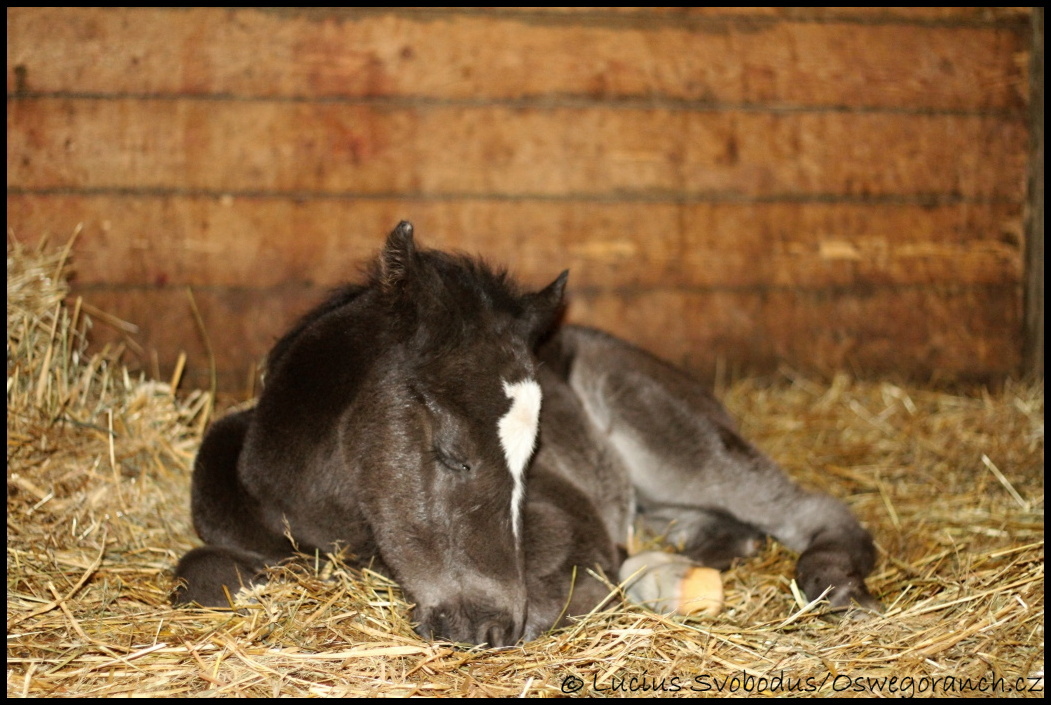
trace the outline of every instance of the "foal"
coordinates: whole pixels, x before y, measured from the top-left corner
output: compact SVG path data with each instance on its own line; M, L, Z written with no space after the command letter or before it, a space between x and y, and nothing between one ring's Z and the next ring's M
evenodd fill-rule
M264 578L265 569L301 551L344 549L397 581L415 604L416 629L423 637L497 646L533 638L571 616L584 614L610 597L608 587L591 573L626 579L641 566L658 571L668 555L650 552L624 562L624 548L637 518L664 533L696 564L723 569L735 558L751 554L765 534L800 552L796 580L811 599L825 593L834 607L877 606L863 583L875 560L872 540L843 504L828 496L804 491L739 435L722 406L689 375L616 338L588 328L556 325L568 272L538 292L523 292L506 276L473 259L416 247L410 223L396 226L364 282L338 290L278 341L268 357L265 386L255 407L220 419L210 427L196 459L191 489L194 526L206 545L186 553L176 570L175 602L227 607L226 592Z

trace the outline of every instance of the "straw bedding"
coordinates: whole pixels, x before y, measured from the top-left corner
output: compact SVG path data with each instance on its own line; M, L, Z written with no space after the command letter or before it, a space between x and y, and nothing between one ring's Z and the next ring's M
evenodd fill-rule
M174 394L172 384L132 376L120 365L120 349L87 354L91 325L84 302L68 297L65 275L67 251L30 250L8 237L8 459L8 696L228 695L285 696L835 695L1042 695L1044 666L1043 493L1043 384L1006 383L1000 391L947 391L837 376L825 383L785 371L775 379L747 379L728 385L721 395L748 435L804 484L843 497L876 536L880 556L869 586L887 607L885 614L863 621L822 619L822 604L806 605L791 583L793 555L771 541L759 556L724 573L728 608L716 618L671 619L631 605L603 612L522 646L495 651L426 643L413 634L408 608L396 586L377 575L345 569L338 556L313 556L275 571L270 584L255 588L242 614L170 608L171 568L182 553L197 544L189 518L188 491L191 460L212 410L209 393Z

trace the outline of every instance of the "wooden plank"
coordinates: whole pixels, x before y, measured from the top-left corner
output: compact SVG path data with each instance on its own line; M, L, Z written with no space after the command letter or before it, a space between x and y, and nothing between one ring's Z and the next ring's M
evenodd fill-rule
M783 364L805 371L829 374L836 370L853 368L860 373L914 379L995 379L1015 372L1019 363L1020 305L1017 287L975 287L943 289L884 287L823 292L802 292L795 290L688 292L655 289L627 296L620 292L570 290L568 320L605 328L708 378L718 362L731 369L764 372ZM195 300L205 323L222 389L243 391L251 364L257 364L278 336L300 315L324 295L319 289L292 287L263 291L219 289L195 292ZM142 326L141 345L157 351L162 378L168 376L180 350L189 353L187 385L208 386L209 364L200 330L192 316L185 291L173 289L83 290L84 299L103 309ZM95 337L100 343L115 336L100 326Z
M1019 284L1022 278L1021 205L1003 203L969 203L934 206L844 203L612 203L490 200L338 199L305 200L160 196L8 195L8 226L21 240L34 242L48 233L59 243L81 226L74 254L79 284L264 288L293 283L328 287L357 277L359 264L373 257L395 222L411 219L424 246L475 253L512 270L527 283L539 287L568 267L573 288L620 290L675 286L685 289L741 289L788 286L809 289L863 285Z
M757 24L755 13L722 8L713 19L697 23L698 13L641 11L626 23L619 13L589 11L584 17L571 13L472 12L266 11L255 9L13 8L8 11L9 62L8 91L170 95L218 95L242 98L424 98L442 101L609 99L695 101L705 104L754 104L958 110L1019 110L1026 104L1025 66L1014 58L1027 50L1028 39L1017 8L998 24L965 25L908 24L910 18L998 18L996 14L975 15L968 7L930 14L901 8L886 21L887 16L844 9L773 14Z
M572 16L619 15L632 19L657 18L676 21L707 19L730 21L751 19L815 21L893 22L900 23L931 21L984 24L1028 18L1031 8L1025 7L502 7L479 10L483 13L536 16L545 15L568 15Z
M192 300L186 289L94 288L75 287L72 296L83 296L84 300L110 314L139 326L139 332L131 338L125 360L129 367L159 373L161 379L169 379L180 353L187 353L188 364L182 387L188 389L208 389L214 369L221 390L234 393L244 391L251 373L263 360L277 338L301 315L323 298L323 290L293 286L267 290L229 289L192 292ZM99 321L92 328L91 340L96 347L128 340L128 335ZM205 326L199 325L192 307L196 307Z
M243 193L465 196L649 198L741 198L942 194L974 198L1021 198L1028 130L1025 120L950 114L928 115L809 112L779 114L592 108L517 109L498 106L401 108L326 104L181 100L37 98L8 101L8 185L24 189L177 189Z
M1019 363L1020 301L1016 287L976 287L949 288L858 287L832 291L801 291L790 288L756 292L688 292L658 289L631 296L604 293L572 297L569 309L570 321L597 324L706 376L714 372L717 359L729 368L753 372L773 369L779 364L826 374L846 368L865 375L904 376L913 380L994 379L1016 373Z

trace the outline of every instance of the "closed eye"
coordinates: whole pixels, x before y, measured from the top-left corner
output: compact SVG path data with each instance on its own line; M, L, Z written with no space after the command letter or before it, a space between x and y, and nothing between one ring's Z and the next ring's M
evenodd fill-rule
M436 448L434 452L436 460L445 468L454 472L461 473L469 472L472 468L470 463L451 454Z

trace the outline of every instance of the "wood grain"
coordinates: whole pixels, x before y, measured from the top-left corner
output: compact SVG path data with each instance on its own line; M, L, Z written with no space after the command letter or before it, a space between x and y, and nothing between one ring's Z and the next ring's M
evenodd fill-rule
M261 11L257 9L20 8L9 11L9 63L27 67L22 89L41 92L291 98L419 98L466 101L581 98L695 101L706 103L1004 110L1023 107L1027 90L1024 67L1013 59L1026 48L1025 10L980 13L968 8L897 9L896 13L850 8L787 12L720 10L708 13L659 11L563 13L541 12L387 11ZM16 89L9 71L8 93Z
M170 366L182 349L190 354L188 381L206 383L210 364L186 298L189 286L200 307L220 381L242 389L253 365L288 324L333 286L355 276L396 221L412 219L424 245L482 254L536 288L570 268L571 320L609 328L705 375L714 367L766 371L781 363L824 373L847 367L862 374L995 379L1016 370L1021 356L1022 288L1029 122L1030 8L8 8L8 230L21 240L63 242L76 230L74 293L141 326L145 365Z
M1013 197L1021 200L1020 183L1003 177L1024 175L1027 138L1026 121L964 115L878 115L859 113L770 113L588 108L522 109L488 106L407 109L326 104L182 100L37 98L8 102L8 186L26 189L160 189L257 194L279 193L291 198L320 194L375 196L396 193L443 196L588 197L665 199L715 196L743 198L914 195L941 194L974 198Z
M973 203L930 206L889 203L664 203L463 199L307 199L100 195L9 195L8 217L21 225L15 235L31 243L49 231L61 243L80 225L77 247L77 284L266 288L288 283L329 287L354 278L399 219L412 220L422 245L476 254L508 268L530 285L540 286L568 267L573 287L619 289L655 287L738 289L791 286L803 289L865 285L1012 284L1021 280L1021 206L1007 203Z

